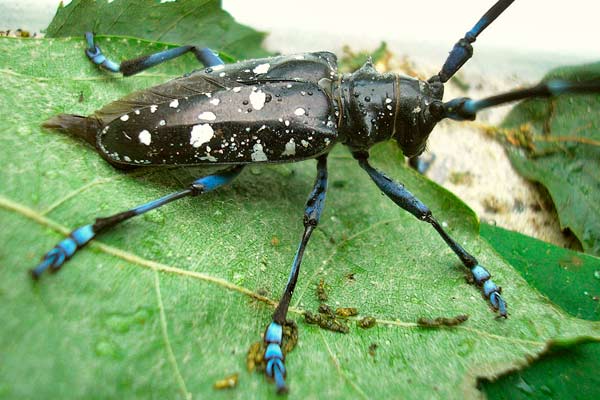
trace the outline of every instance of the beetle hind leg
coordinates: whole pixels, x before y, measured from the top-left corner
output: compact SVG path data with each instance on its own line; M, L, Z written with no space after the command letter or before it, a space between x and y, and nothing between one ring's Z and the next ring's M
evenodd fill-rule
M208 67L225 64L216 53L207 48L199 48L195 46L187 45L144 56L129 60L125 60L119 64L111 60L105 56L100 48L95 44L93 32L86 32L85 37L88 46L85 51L86 56L95 64L111 72L121 72L125 76L129 76L138 73L161 63L178 57L188 52L193 52L199 62Z
M289 306L298 278L301 261L307 244L313 231L318 224L325 202L327 183L327 155L317 158L317 177L313 189L307 201L303 220L305 229L294 259L288 281L281 299L273 315L273 320L268 326L264 335L264 340L266 347L264 358L266 362L266 375L275 381L278 393L286 393L288 389L285 381L286 373L284 362L285 358L282 350L283 328L286 322L286 317Z
M82 248L100 233L124 221L162 206L178 199L189 196L196 196L213 190L232 181L240 172L244 166L238 166L229 170L216 174L203 177L193 182L188 189L170 194L137 207L105 218L99 218L92 224L85 225L76 229L69 234L69 237L60 242L44 256L42 260L35 268L30 270L31 277L36 280L47 270L52 273L59 271L66 261L68 261L78 250Z

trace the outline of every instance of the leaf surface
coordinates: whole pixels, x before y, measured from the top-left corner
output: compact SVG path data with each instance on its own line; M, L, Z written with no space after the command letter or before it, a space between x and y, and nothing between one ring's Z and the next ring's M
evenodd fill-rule
M595 257L568 250L521 234L485 224L481 224L481 235L524 276L528 282L555 303L571 314L589 320L600 321L600 259ZM559 351L546 356L525 370L512 373L503 377L496 382L483 384L483 386L490 399L529 399L566 398L589 399L600 397L600 378L596 372L600 353L600 343L588 343L578 345L566 351Z
M0 393L5 398L149 398L195 397L200 398L278 398L263 376L245 371L246 349L261 337L273 311L271 300L280 298L302 229L301 213L316 172L315 161L265 167L249 166L231 186L198 198L181 200L109 231L67 263L62 271L33 285L25 272L73 228L182 188L197 176L198 171L181 169L118 171L106 164L92 148L66 135L40 129L42 121L60 112L86 114L132 91L154 85L195 67L191 56L127 79L97 70L83 55L84 42L77 38L33 40L2 38L0 42L0 115L6 116L0 128L0 149L3 165L0 174L0 301L4 306L0 334ZM451 234L493 272L495 282L503 286L510 313L508 320L498 320L475 288L465 281L465 269L432 228L399 209L379 192L345 149L337 148L330 157L330 188L322 221L307 249L290 317L299 322L300 343L287 359L292 398L430 398L457 399L477 397L476 377L491 377L529 362L557 338L567 345L600 338L600 325L567 315L530 287L479 235L476 216L453 195L405 167L400 152L390 144L374 148L372 163L406 185L432 209ZM302 322L301 312L318 308L314 287L322 277L327 283L332 306L357 307L361 316L375 316L379 324L366 331L351 322L349 335L328 332ZM165 45L107 36L99 41L106 53L124 58L155 51ZM466 324L450 329L423 329L415 324L419 317L470 315ZM236 389L225 392L212 389L213 382L239 371L241 381ZM373 357L368 350L374 344L378 345Z
M508 154L514 167L526 178L541 183L549 192L557 210L562 228L571 230L581 243L585 253L600 256L600 95L564 95L550 100L531 100L523 102L514 107L502 125L508 138L507 145ZM549 73L543 80L559 78L573 81L600 80L600 63L560 68Z
M56 14L46 32L47 37L66 37L71 36L82 37L84 33L90 31L100 35L106 34L127 36L182 45L197 45L201 47L208 47L216 51L223 52L238 59L254 58L270 55L260 46L266 34L237 23L227 12L222 9L220 0L184 0L161 2L154 0L115 0L110 2L106 0L74 0L66 6L59 6Z

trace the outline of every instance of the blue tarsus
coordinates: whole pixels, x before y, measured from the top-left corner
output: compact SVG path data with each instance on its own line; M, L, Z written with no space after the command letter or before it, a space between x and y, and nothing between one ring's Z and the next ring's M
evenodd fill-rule
M120 65L106 58L101 49L96 45L95 45L93 33L89 32L85 32L85 36L88 46L88 47L85 51L85 53L90 60L95 64L110 71L115 73L120 72Z
M490 303L495 310L497 310L500 316L506 318L507 316L507 308L506 303L500 294L502 289L495 284L491 279L491 274L482 265L476 264L471 270L473 278L476 284L481 287L483 293L486 298L489 299Z
M64 239L45 255L41 263L35 268L30 271L32 278L38 279L41 274L49 268L50 268L50 272L57 272L67 260L71 258L78 249L84 246L95 236L95 233L92 225L86 225L73 231L68 238Z
M285 381L286 372L284 364L284 360L285 358L282 352L281 347L283 336L283 329L282 325L275 322L271 322L265 333L264 341L267 346L265 353L264 358L267 363L265 371L267 376L275 381L278 393L284 393L288 391Z

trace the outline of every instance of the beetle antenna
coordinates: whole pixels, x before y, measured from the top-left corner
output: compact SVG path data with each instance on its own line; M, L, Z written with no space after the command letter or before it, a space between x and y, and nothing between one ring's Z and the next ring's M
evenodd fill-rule
M583 82L572 82L561 80L551 80L532 87L511 91L479 100L474 100L466 97L453 99L445 103L439 102L435 102L430 105L430 110L432 114L441 119L448 118L459 121L466 120L474 120L476 117L476 113L486 108L492 107L519 100L530 98L545 98L552 97L564 94L587 94L600 93L600 80L595 80Z
M440 72L428 81L439 80L443 83L447 82L473 55L473 48L471 43L475 42L477 36L514 2L514 0L499 0L484 14L471 30L466 33L464 38L460 39L454 46L443 66Z

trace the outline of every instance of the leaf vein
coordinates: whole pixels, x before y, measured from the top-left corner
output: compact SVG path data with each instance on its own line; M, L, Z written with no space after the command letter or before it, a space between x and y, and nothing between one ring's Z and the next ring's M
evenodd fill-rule
M177 361L172 348L168 334L166 317L160 287L160 282L158 272L155 268L154 273L154 283L160 317L161 331L163 339L166 349L169 361L174 371L175 378L184 398L191 400L191 393L188 392L184 379L180 372Z

